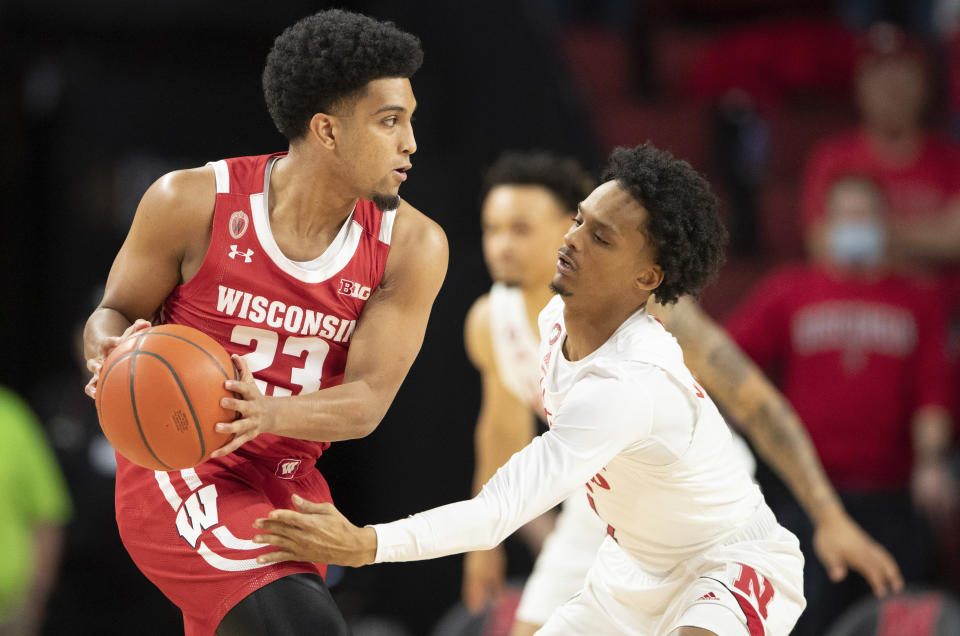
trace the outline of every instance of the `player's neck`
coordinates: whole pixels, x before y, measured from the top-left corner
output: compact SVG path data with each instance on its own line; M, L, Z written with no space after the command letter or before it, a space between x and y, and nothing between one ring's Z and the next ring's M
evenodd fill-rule
M272 226L275 231L282 226L285 231L306 238L330 233L332 227L339 228L355 207L358 196L324 164L306 156L309 150L299 150L295 147L291 147L290 153L276 162L270 175L268 210Z
M631 315L646 304L637 305L620 302L613 306L595 304L588 307L578 307L576 303L565 300L563 317L567 335L563 348L564 357L570 361L580 360L602 346Z

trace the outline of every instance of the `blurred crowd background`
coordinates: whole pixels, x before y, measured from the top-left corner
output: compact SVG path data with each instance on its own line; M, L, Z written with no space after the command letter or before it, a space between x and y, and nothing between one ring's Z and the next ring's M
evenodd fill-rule
M480 252L479 194L484 170L505 150L546 150L575 158L596 172L611 148L651 140L710 176L731 234L728 263L701 303L770 374L806 422L823 462L853 516L897 556L915 595L896 602L849 607L867 587L809 589L810 611L795 633L822 634L839 619L848 632L887 620L889 634L931 634L957 609L950 597L960 591L960 532L954 428L960 321L960 0L553 0L286 2L166 0L148 3L3 0L0 7L0 177L3 188L2 274L0 396L0 634L174 634L181 631L178 612L137 572L120 545L113 517L113 458L87 397L78 337L144 190L163 173L226 157L267 153L285 148L262 103L259 72L273 39L285 26L323 7L340 6L394 21L422 39L426 62L412 81L419 104L415 126L419 149L402 196L444 226L450 241L450 269L434 310L422 351L385 420L371 437L334 445L319 461L341 510L357 524L386 521L469 495L480 382L463 354L462 327L467 308L490 284ZM334 594L358 635L503 634L515 596L473 620L459 607L461 557L428 562L330 571ZM761 466L757 478L784 523L809 543L810 527L777 479ZM509 541L510 575L521 581L533 557ZM945 443L916 438L922 424L948 429Z

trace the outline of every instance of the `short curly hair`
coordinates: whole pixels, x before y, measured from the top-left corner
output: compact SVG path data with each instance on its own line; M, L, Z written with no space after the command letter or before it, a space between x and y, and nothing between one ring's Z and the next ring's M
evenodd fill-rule
M397 28L393 23L380 21L363 15L342 10L325 10L302 19L286 29L276 38L266 60L262 81L266 104L277 129L290 141L301 138L307 131L310 120L316 112L330 113L349 104L361 96L368 82L382 78L410 78L422 65L423 53L418 38Z
M698 293L713 280L724 260L724 250L728 234L718 215L717 200L705 178L696 172L689 163L675 158L668 152L657 149L648 142L634 148L619 147L614 150L602 178L603 182L614 180L648 211L648 220L645 227L638 228L654 245L664 278L654 293L658 303L667 304L676 302L680 296Z
M503 154L486 170L481 196L481 202L496 186L507 185L530 185L543 187L555 197L565 212L574 213L582 200L586 198L596 186L596 181L575 159L562 157L544 151L524 152L508 151Z

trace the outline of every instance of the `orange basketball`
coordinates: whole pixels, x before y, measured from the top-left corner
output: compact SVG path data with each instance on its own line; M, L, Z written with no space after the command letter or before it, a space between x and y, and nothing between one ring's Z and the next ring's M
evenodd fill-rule
M117 451L132 462L149 469L167 471L193 467L208 459L211 453L229 440L232 435L215 432L215 423L232 421L237 414L220 406L220 398L233 396L224 387L224 381L235 376L233 364L225 349L210 337L194 328L178 325L163 325L153 327L122 342L104 360L97 387L96 403L100 425L106 437Z

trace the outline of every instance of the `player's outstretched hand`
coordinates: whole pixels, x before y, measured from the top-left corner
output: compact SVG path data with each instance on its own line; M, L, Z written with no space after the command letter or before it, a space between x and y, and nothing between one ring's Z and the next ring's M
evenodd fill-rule
M278 550L258 556L257 561L264 564L285 561L298 561L344 565L357 567L373 563L376 555L377 541L375 529L369 528L360 528L351 524L331 503L316 503L305 500L294 494L292 500L296 510L278 509L270 512L267 518L256 519L254 527L267 532L254 536L253 542L274 545Z
M95 399L100 372L105 358L118 346L120 342L145 330L153 326L149 321L142 319L137 319L118 337L109 337L102 340L99 350L95 356L86 360L86 367L93 375L84 388L85 393L90 397Z
M225 388L238 396L237 398L221 398L221 407L237 412L238 416L234 421L217 423L215 428L219 433L233 433L233 438L223 446L212 453L211 458L225 456L260 434L271 430L272 422L268 405L271 399L263 395L257 386L247 363L242 357L234 354L231 357L240 375L239 380L227 380L224 384Z
M506 574L506 556L502 546L498 546L493 549L466 553L464 557L462 592L462 599L469 612L473 614L478 614L494 603L502 593Z
M903 587L902 575L896 562L886 549L875 541L854 521L842 509L829 513L816 524L813 541L815 551L833 583L845 579L849 567L861 574L877 596L882 597L891 592L900 592Z

